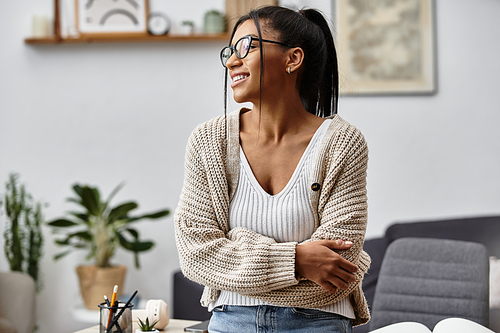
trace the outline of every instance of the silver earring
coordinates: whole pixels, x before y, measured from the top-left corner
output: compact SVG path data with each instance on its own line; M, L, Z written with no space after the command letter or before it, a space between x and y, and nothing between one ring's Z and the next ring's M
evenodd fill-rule
M291 68L289 66L287 69L288 74L292 73L291 72Z

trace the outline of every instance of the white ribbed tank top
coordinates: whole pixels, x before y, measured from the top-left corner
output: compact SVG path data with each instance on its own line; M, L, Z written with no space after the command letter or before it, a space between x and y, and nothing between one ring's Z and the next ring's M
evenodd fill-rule
M283 190L275 195L271 195L265 191L258 182L254 175L243 151L240 146L240 167L238 185L230 205L230 228L243 227L272 238L279 242L301 242L309 238L314 231L315 224L313 212L309 200L308 185L311 166L316 156L317 149L332 119L326 119L316 131L303 154L291 178ZM241 295L235 292L221 291L219 298L210 305L209 310L220 305L238 305L242 306L273 305L262 301ZM344 299L339 302L317 309L339 314L349 318L355 318L353 307L348 299Z

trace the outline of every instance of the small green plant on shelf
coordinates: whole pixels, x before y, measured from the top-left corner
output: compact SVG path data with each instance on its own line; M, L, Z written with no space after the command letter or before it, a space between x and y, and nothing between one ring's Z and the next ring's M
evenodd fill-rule
M140 318L138 318L139 322L139 326L140 332L152 332L159 331L153 327L158 323L158 320L154 320L150 325L149 320L149 319L147 316L144 323Z
M0 208L5 209L6 221L4 235L4 252L10 267L11 271L17 271L22 272L31 276L35 282L36 290L38 293L42 288L42 284L40 276L40 262L42 255L43 238L41 228L43 223L42 206L40 202L34 202L32 197L26 190L24 184L18 184L19 175L15 173L10 173L9 180L5 185L6 191L0 201Z

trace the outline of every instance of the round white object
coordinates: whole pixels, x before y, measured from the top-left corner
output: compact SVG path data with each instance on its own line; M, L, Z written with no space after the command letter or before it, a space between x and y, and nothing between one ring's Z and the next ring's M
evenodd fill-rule
M148 25L148 30L151 34L156 35L163 35L167 33L168 33L171 23L170 25L170 20L164 14L160 13L156 12L158 13L151 13L149 18Z

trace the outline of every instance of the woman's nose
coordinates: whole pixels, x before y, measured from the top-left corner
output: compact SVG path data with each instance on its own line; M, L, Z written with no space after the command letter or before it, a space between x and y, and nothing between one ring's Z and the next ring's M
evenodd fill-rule
M226 66L227 68L231 68L239 66L241 63L241 59L237 57L235 53L233 51L233 53L228 60L227 59Z

